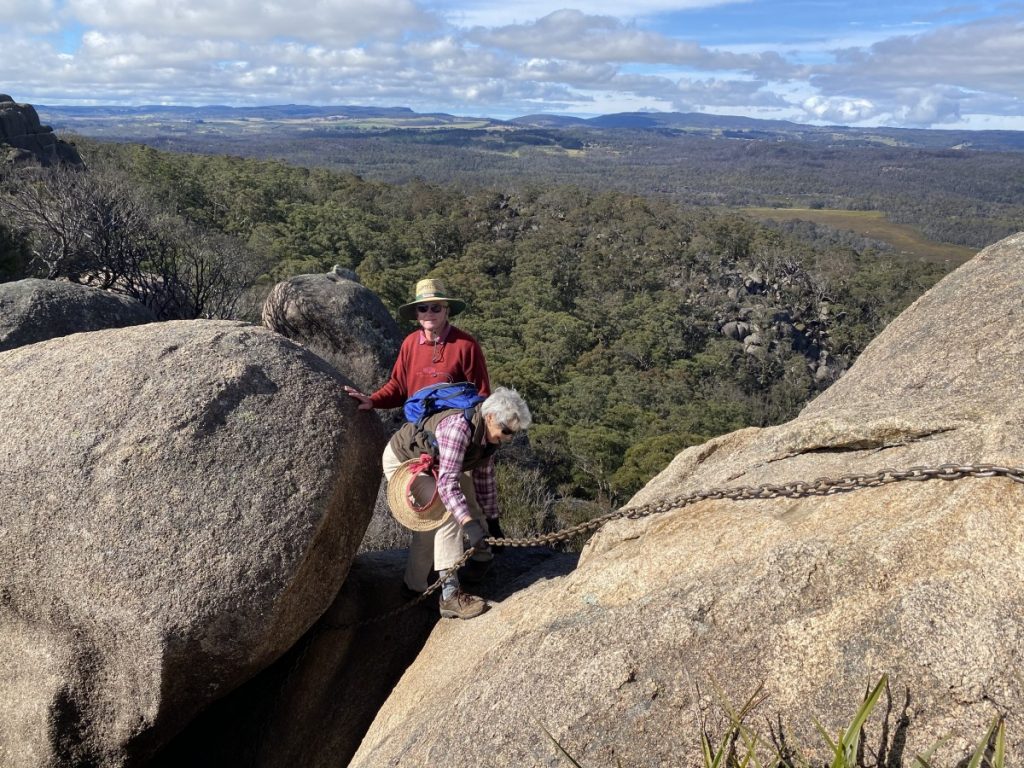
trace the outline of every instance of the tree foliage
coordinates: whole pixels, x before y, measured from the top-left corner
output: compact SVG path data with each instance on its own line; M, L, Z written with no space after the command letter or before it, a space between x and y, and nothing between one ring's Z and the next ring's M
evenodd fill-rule
M334 264L350 268L393 310L407 301L416 279L441 276L470 307L457 321L482 341L493 383L515 387L526 397L536 418L528 457L516 459L519 472L503 480L523 498L530 483L544 477L547 518L576 514L581 507L551 502L551 498L587 497L601 506L623 502L682 449L736 428L785 421L839 376L886 323L941 275L941 267L907 260L878 244L809 225L762 225L739 215L588 186L539 184L467 192L413 180L398 186L366 181L355 175L234 157L166 154L144 147L80 141L78 146L95 174L130 180L137 200L148 201L137 245L147 251L133 262L190 289L186 303L218 317L239 311L229 298L249 284L264 289L293 274L324 271ZM84 268L77 256L43 260L35 262L79 275ZM23 225L36 251L62 253L30 227Z
M159 318L235 317L244 293L265 267L265 260L227 234L200 226L162 209L151 194L120 169L108 168L86 172L76 168L25 168L8 174L0 191L0 213L20 235L19 249L11 251L16 255L27 251L27 257L13 262L13 270L28 276L67 279L125 293L150 306Z

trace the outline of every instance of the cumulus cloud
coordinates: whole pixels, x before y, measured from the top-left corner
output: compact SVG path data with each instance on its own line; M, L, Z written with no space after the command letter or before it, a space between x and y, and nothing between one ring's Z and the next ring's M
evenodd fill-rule
M878 107L868 99L832 97L826 97L815 95L804 100L801 106L806 113L813 119L830 123L841 124L860 123L877 117L880 113Z
M864 114L866 120L885 112L895 123L925 126L959 120L965 106L978 103L978 95L983 95L988 104L1001 104L1000 114L1020 114L1024 109L1024 14L935 29L913 36L901 35L864 48L837 50L834 63L815 68L809 82L821 95L810 108L805 101L804 109L813 114L822 109L831 116L822 119L842 119L844 101L852 114ZM874 115L858 106L861 102L875 105Z
M898 124L926 127L935 124L940 124L954 121L960 118L960 105L958 99L941 90L919 91L901 100L900 106L894 110L894 116Z
M467 33L468 39L482 46L498 48L520 55L543 58L554 58L586 62L590 61L685 65L706 70L722 69L752 71L770 71L777 76L795 71L778 53L740 54L709 49L691 41L677 40L624 23L613 17L587 15L577 10L559 10L530 23L508 25L493 29L477 27Z
M505 0L475 0L471 4L455 3L443 3L447 8L439 8L452 22L461 26L475 26L492 27L520 23L524 20L539 18L551 12L553 5L549 0L518 0L512 4ZM691 9L709 8L748 0L631 0L627 3L616 0L577 0L565 5L588 15L608 16L626 20Z
M913 34L902 33L879 41L878 26L850 38L848 24L799 41L799 50L777 42L754 43L751 35L733 47L675 34L685 8L719 5L719 0L586 0L561 10L546 0L464 2L457 0L193 0L0 0L0 48L5 56L4 88L17 98L45 103L361 103L502 116L541 111L591 112L611 105L688 111L706 109L847 124L876 123L922 126L952 124L975 115L1024 115L1024 14L1004 5L1001 17L966 23L962 9L928 17Z
M60 22L54 0L0 0L0 25L16 25L28 32L35 33L47 33L59 29Z
M680 80L676 83L675 94L672 99L674 108L684 110L698 110L710 107L735 107L784 108L789 106L789 101L770 90L765 82L745 80L732 80L713 78L706 80Z
M68 9L86 26L111 30L146 33L158 28L163 34L187 37L214 37L252 41L281 39L351 45L367 39L397 39L410 32L436 28L440 21L411 0L321 0L315 3L293 2L288 0L105 0L68 0Z

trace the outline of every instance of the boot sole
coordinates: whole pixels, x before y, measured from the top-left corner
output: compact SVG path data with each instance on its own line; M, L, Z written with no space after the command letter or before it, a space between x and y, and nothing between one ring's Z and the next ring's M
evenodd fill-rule
M478 612L470 613L463 613L449 609L440 609L440 616L443 618L450 618L467 619L474 618L487 611L487 607L485 603L484 605Z

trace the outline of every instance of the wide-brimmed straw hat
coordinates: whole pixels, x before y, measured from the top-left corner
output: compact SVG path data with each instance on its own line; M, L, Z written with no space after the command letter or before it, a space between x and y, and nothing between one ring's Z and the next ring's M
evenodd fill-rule
M413 301L399 307L398 313L405 320L415 320L417 316L416 305L424 303L437 302L445 302L449 307L449 316L454 316L466 309L466 303L462 300L449 295L447 288L442 280L434 278L428 278L417 281Z
M389 480L387 488L388 503L393 516L403 526L414 531L428 531L438 528L450 515L437 492L436 477L430 469L432 463L429 456L422 456L418 459L412 459L402 463Z

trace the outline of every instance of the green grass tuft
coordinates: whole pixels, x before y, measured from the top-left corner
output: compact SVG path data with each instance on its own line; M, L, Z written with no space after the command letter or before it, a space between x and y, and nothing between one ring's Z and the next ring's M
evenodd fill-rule
M831 761L825 764L809 761L787 747L785 754L774 741L769 742L749 727L746 722L750 713L765 700L762 683L739 710L732 706L721 691L716 691L720 705L728 717L729 725L719 739L714 739L702 728L700 738L704 768L863 768L864 726L888 683L888 675L883 675L861 704L850 723L835 739L815 720L817 730L832 754ZM1005 768L1005 720L999 715L993 722L966 764L966 768ZM947 739L940 739L922 755L916 755L912 763L913 768L937 768L931 760L934 754ZM577 768L586 768L572 756L544 726L535 720L538 726L549 738L561 757ZM768 755L763 761L762 754Z

